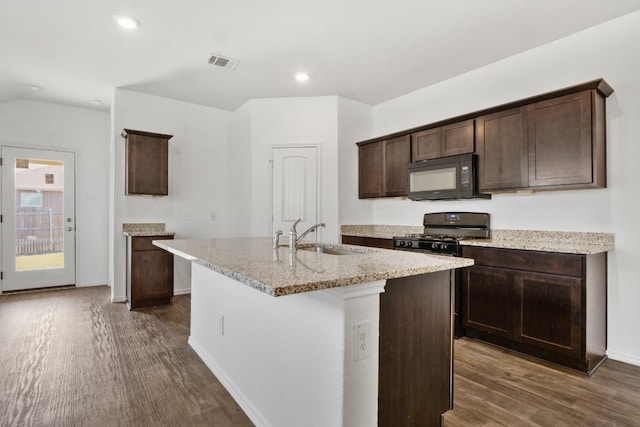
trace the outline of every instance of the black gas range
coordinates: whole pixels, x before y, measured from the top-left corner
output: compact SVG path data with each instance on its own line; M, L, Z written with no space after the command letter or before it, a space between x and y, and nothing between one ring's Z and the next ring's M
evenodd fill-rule
M490 234L489 221L491 216L487 213L463 212L442 212L440 213L426 213L423 218L424 234L412 234L393 238L393 249L457 256L461 255L459 241L477 238L488 238Z
M393 249L432 254L454 256L461 256L461 250L460 241L479 238L490 238L490 215L486 213L464 212L443 212L439 213L426 213L423 218L424 234L412 234L393 238ZM456 337L464 336L464 331L462 323L462 299L461 295L463 291L460 279L460 271L456 270L453 276L455 293L454 302L454 332Z

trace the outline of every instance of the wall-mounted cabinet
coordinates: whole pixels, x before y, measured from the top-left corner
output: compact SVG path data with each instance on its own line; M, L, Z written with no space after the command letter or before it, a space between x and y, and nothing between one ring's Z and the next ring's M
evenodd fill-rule
M549 189L606 188L605 153L605 95L594 89L544 100L517 108L481 116L476 121L476 131L478 160L479 190L483 192L496 192L529 189L538 190Z
M123 129L121 134L126 140L126 157L125 162L126 166L125 195L168 195L168 142L172 135L154 133L129 129Z
M413 162L474 152L478 155L478 190L483 193L515 192L521 190L552 190L598 188L606 188L606 120L605 99L614 91L602 78L590 82L475 112L386 136L359 142L359 198L402 196L407 195L408 179L406 165Z
M359 145L359 198L370 198L383 197L406 196L408 191L408 166L410 162L410 135L405 135L400 137Z
M492 190L523 188L527 186L528 174L527 123L526 107L521 107L480 116L476 120L476 150L478 162L478 188L480 192L486 192Z
M411 134L411 138L412 162L474 152L474 122L473 119L455 123L444 126L432 128L417 132Z
M531 104L527 109L528 123L529 187L538 188L560 186L604 188L606 184L605 163L605 130L604 97L594 90L590 90Z

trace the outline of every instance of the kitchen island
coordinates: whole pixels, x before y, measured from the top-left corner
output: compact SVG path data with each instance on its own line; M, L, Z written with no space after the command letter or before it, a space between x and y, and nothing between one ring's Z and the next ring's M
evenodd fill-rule
M301 248L291 254L286 246L273 249L271 238L155 241L156 245L192 262L192 298L190 344L257 426L314 426L439 425L440 415L451 407L452 353L451 310L451 270L472 265L473 260L344 245L323 245L324 252L320 253L310 248Z

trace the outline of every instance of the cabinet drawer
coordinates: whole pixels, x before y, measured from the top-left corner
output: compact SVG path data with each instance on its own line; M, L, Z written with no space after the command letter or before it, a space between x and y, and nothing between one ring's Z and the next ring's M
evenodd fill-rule
M519 270L533 271L566 276L581 277L584 273L584 268L585 256L583 255L522 250L507 249L464 246L462 250L463 257L472 258L476 265L481 265Z
M391 239L368 237L342 235L342 243L345 244L364 246L382 248L393 249L393 240Z
M136 251L149 250L162 250L162 249L152 244L152 240L169 240L174 238L170 235L168 236L162 235L160 236L138 236L132 237L132 250Z

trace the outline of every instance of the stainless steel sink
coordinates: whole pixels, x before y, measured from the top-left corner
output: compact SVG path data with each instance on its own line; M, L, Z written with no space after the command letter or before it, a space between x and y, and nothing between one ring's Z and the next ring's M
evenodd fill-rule
M311 251L319 253L327 254L332 255L353 255L362 253L354 250L343 249L322 245L311 245L309 246L302 246L298 247L298 250Z

